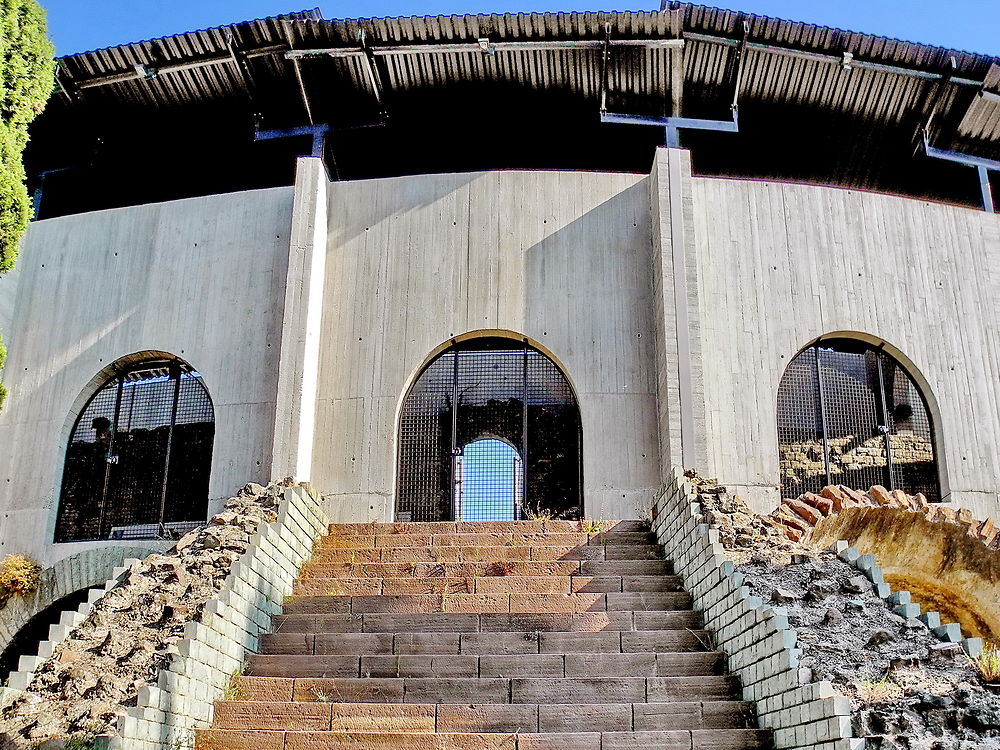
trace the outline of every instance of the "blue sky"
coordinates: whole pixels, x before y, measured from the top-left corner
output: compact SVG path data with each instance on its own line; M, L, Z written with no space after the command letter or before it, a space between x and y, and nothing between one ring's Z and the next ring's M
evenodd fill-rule
M659 2L634 1L626 4L596 0L577 0L521 2L514 0L367 0L320 1L292 0L40 0L49 12L50 30L60 55L318 6L327 18L382 16L573 10L658 9ZM935 0L725 0L705 3L745 11L1000 56L1000 0L955 0L945 3Z

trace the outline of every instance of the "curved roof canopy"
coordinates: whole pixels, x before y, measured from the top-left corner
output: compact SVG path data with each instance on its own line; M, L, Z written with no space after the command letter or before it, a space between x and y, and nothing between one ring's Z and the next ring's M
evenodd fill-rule
M62 168L78 158L83 143L59 151L51 142L69 117L91 136L110 141L129 125L160 137L155 122L171 122L172 138L187 138L184 123L241 122L239 136L252 138L254 129L284 129L328 122L334 130L332 159L344 177L502 167L562 167L643 170L663 131L601 123L601 110L653 118L675 116L729 121L731 104L739 104L739 135L683 130L682 144L694 150L696 171L706 174L804 180L905 193L977 205L975 174L966 167L928 159L923 152L924 134L936 148L988 159L1000 159L1000 58L685 3L666 3L663 11L550 13L335 20L324 20L317 9L72 55L59 60L59 90L37 126L40 142L31 153L38 171ZM470 141L446 148L460 130ZM405 140L389 165L384 153ZM405 155L417 148L428 153L423 160ZM386 125L379 135L366 131L370 125ZM335 135L364 127L364 135ZM551 137L562 149L541 147ZM338 143L352 145L338 159Z

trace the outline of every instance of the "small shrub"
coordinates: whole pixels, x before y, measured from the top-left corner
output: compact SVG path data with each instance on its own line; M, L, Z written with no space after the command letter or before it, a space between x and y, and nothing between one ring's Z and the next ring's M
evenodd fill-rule
M6 557L0 565L0 587L8 593L24 595L34 592L40 583L41 568L36 562L22 555L12 554Z
M581 522L581 527L584 532L589 534L592 533L597 533L601 531L601 525L599 521L586 519Z
M986 682L995 682L1000 681L1000 645L992 644L987 644L984 649L981 655L969 658L970 663L979 675L982 680Z
M88 732L81 732L70 735L65 741L64 750L91 750L94 748L96 739L94 735Z

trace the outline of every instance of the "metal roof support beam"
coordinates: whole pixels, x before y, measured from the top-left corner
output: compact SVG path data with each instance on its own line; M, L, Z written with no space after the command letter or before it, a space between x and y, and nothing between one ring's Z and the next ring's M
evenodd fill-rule
M742 77L745 58L745 52L748 41L749 31L749 23L743 20L743 36L739 44L735 49L735 68L732 81L733 83L733 95L731 106L734 112L738 109L740 90L741 92Z
M994 213L996 209L989 180L989 171L1000 173L1000 161L992 160L940 149L931 146L926 131L924 137L924 145L925 153L930 157L967 165L975 168L978 176L984 210L990 213Z
M501 52L601 49L607 44L612 47L651 48L679 48L685 45L684 39L636 39L634 40L613 40L541 41L519 42L493 42L483 46L480 42L406 45L362 47L343 47L287 50L284 55L288 59L311 57L358 57L369 53L376 56L434 54L447 53L466 53L493 54Z
M603 113L606 109L610 60L611 25L610 22L606 22L604 28L605 37L603 41L601 54L600 73L599 109Z
M229 54L222 56L202 59L202 60L158 66L145 65L137 66L137 71L85 79L74 84L77 88L82 89L155 77L160 75L219 65L234 64L233 57ZM276 54L288 50L285 45L266 47L243 53L246 59Z
M606 123L661 127L665 129L665 146L672 148L679 148L679 130L686 129L706 130L721 132L739 132L738 119L738 111L733 107L731 121L675 117L655 117L605 112L601 112L601 122Z
M670 84L671 106L671 116L677 118L682 117L685 79L685 57L683 45L670 48ZM679 38L682 32L683 18L681 11L677 10L672 12L671 24L673 33Z
M255 134L255 140L259 141L310 135L312 139L311 156L323 158L324 154L326 137L333 129L329 123L325 123L280 130L258 130Z
M377 61L372 51L366 42L366 39L362 31L361 42L364 54L361 58L367 74L375 98L378 105L381 117L385 119L387 113L383 98L383 86L377 65Z
M982 88L985 82L976 80L944 74L860 60L852 55L848 59L843 55L833 55L810 52L793 48L752 42L745 42L745 49L753 51L806 59L818 62L833 64L846 69L863 69L935 81L948 77L951 83ZM741 45L740 40L685 31L684 40L695 41L734 47Z

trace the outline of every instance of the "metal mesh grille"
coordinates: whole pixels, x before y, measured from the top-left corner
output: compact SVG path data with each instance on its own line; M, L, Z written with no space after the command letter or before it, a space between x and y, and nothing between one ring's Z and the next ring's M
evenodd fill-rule
M526 517L529 512L542 512L561 517L577 517L580 511L580 425L578 408L566 378L553 362L536 350L504 340L484 339L450 348L427 367L406 396L401 414L397 510L401 519L425 521L459 518L466 520L511 520Z
M826 484L842 484L862 490L878 484L912 493L923 492L932 502L940 499L930 417L922 395L906 372L887 353L849 340L825 341L802 352L787 368L780 384L778 398L778 431L782 497L795 497L804 492L817 492Z
M136 366L106 382L90 400L75 424L67 449L55 541L118 538L144 538L181 533L205 521L214 429L214 410L199 373L177 363L155 363Z

